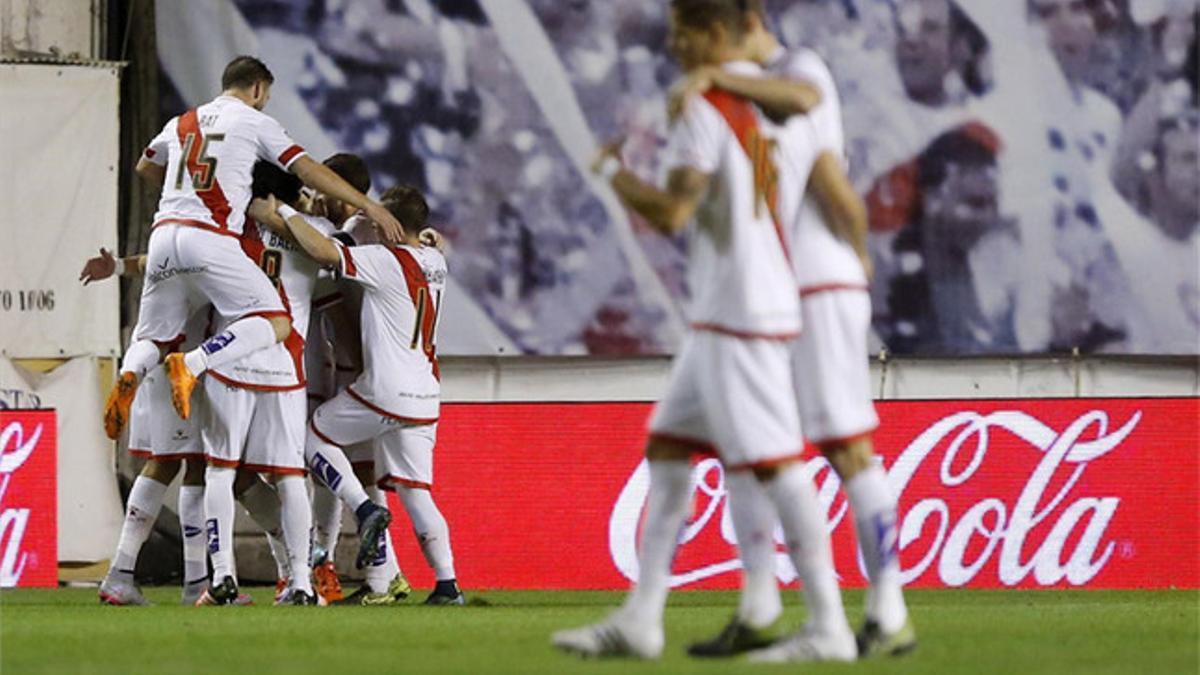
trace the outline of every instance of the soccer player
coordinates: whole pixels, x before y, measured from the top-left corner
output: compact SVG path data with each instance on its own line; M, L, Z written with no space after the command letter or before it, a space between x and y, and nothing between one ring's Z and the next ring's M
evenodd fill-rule
M308 553L311 510L305 481L304 426L307 414L303 360L304 340L308 330L310 307L319 269L294 243L265 229L261 224L250 222L242 237L242 248L261 268L277 287L292 320L293 330L284 343L249 355L229 365L211 369L204 385L208 403L208 416L202 432L209 465L205 497L210 558L213 563L213 584L196 604L227 604L236 594L236 568L233 557L233 479L237 468L271 476L281 501L288 564L288 583L276 604L316 604L310 581ZM259 162L254 167L252 193L259 198L272 195L291 206L299 202L301 181L269 162ZM323 218L305 216L313 226L331 234L334 225Z
M868 285L869 259L865 248L866 211L843 169L844 145L839 99L832 75L819 56L807 49L786 50L766 28L760 1L749 2L747 45L754 60L766 66L767 74L756 83L722 73L693 76L685 92L701 95L712 84L741 94L783 117L807 113L788 122L811 136L819 151L798 216L789 228L793 265L800 289L804 331L792 349L795 391L803 429L841 478L855 519L856 533L871 584L866 597L866 619L857 639L861 656L904 653L916 647L915 633L903 598L897 554L896 501L872 445L871 434L879 424L870 395L867 342L871 313ZM782 606L774 576L773 518L768 501L752 482L729 476L730 505L744 564L744 591L739 613L717 638L691 646L690 652L699 656L727 656L762 645L781 616ZM789 645L786 641L769 653L786 661Z
M183 540L184 584L181 601L185 605L193 605L207 586L208 572L204 538L204 508L203 501L205 462L196 417L183 421L170 411L168 386L161 367L156 367L146 377L133 402L129 430L129 450L132 455L147 458L131 489L124 522L110 568L99 589L100 601L115 605L148 605L134 581L133 571L138 555L156 520L166 489L183 466L183 477L179 495L178 512ZM281 531L279 502L274 490L251 474L239 473L234 489L237 499L267 535L272 554L281 570L287 569L286 553L280 541ZM144 275L146 256L136 256L118 259L102 248L99 255L87 261L79 279L86 284L115 275L135 277ZM207 334L210 311L205 306L189 319L182 348L200 343ZM240 594L234 604L250 604L251 597ZM200 392L193 392L193 404L200 404Z
M210 302L221 316L232 320L226 329L185 354L173 354L166 359L166 372L172 389L172 402L182 419L190 416L190 394L199 376L209 368L220 368L283 340L291 333L291 321L273 284L238 244L250 195L252 166L258 158L294 172L305 184L366 211L392 240L398 236L400 227L391 214L311 158L290 139L279 123L262 111L268 101L274 77L264 63L252 57L239 56L228 64L222 76L222 95L171 120L149 144L135 169L145 181L163 188L150 240L147 283L143 287L138 324L105 409L105 431L114 439L126 424L138 382L161 358L160 348L176 339L194 308Z
M651 417L646 453L650 471L650 487L641 538L638 582L622 607L600 623L556 633L551 640L559 648L589 656L612 655L658 658L664 646L662 617L678 533L686 521L692 489L690 455L715 449L729 473L759 482L783 525L790 555L802 579L811 622L801 636L808 660L853 660L856 656L854 637L846 621L833 565L829 537L815 489L800 463L802 448L799 419L791 382L790 348L802 329L799 303L784 228L789 215L780 209L797 206L815 153L807 140L771 122L745 98L715 90L689 101L672 131L665 168L669 171L665 191L647 184L620 166L613 147L604 149L596 166L625 204L666 234L681 231L695 213L697 220L689 263L693 286L692 329L676 358L667 391ZM671 48L685 71L719 63L732 72L757 76L761 68L745 60L743 3L736 0L672 0Z
M336 267L341 277L363 288L361 317L364 370L357 380L312 414L307 441L310 465L315 473L347 503L375 507L349 471L341 449L374 440L376 444L376 466L383 468L379 483L397 492L438 583L425 604L462 605L466 601L457 583L447 524L432 498L432 459L440 401L440 377L436 355L436 332L447 272L444 255L435 247L421 246L420 229L428 218L428 207L420 193L410 186L388 191L384 203L403 226L403 245L347 246L324 236L285 206L277 208L285 230L321 265Z

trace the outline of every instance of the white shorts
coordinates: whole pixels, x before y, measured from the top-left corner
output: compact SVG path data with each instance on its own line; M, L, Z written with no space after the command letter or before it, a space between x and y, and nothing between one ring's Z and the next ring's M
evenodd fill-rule
M161 460L204 459L200 435L197 430L197 419L203 416L203 395L198 388L192 392L192 404L193 415L187 420L182 420L174 410L171 401L170 385L160 365L149 372L139 386L131 410L128 450L131 455Z
M373 462L376 473L376 482L382 489L394 489L398 486L414 488L431 489L433 481L433 449L436 442L436 424L413 425L370 409L347 392L343 391L318 408L310 421L310 426L317 437L328 443L346 449L351 463Z
M205 378L204 387L208 400L208 412L202 433L207 461L215 466L244 469L249 471L285 475L306 475L304 449L306 409L306 398L304 389L284 391L259 391L227 385L214 378Z
M860 290L830 290L803 297L802 308L805 331L793 346L793 364L795 393L805 434L813 444L852 440L876 430L879 422L872 400L867 345L871 316L870 295Z
M802 456L803 446L797 409L791 384L790 342L741 338L696 330L688 336L674 362L666 393L656 406L650 420L650 440L705 452L715 452L730 471L769 465Z
M288 316L278 291L259 266L242 248L239 238L188 226L168 223L154 228L151 234L135 338L164 343L173 341L183 334L188 319L197 308L211 302L217 313L230 320L251 316Z

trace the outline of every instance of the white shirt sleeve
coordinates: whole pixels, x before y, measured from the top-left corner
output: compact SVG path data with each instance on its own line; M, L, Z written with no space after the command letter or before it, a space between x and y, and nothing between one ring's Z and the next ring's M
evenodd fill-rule
M177 121L176 117L167 123L157 136L153 138L143 151L142 156L146 161L156 164L160 166L165 166L168 162L168 154L170 142L174 138Z
M722 149L726 136L730 132L728 126L712 105L703 99L694 97L687 103L684 113L671 130L663 168L666 172L685 167L692 168L705 174L714 174L720 166Z
M386 277L390 269L397 265L393 255L384 246L376 245L349 247L335 240L340 256L339 273L342 278L358 283L367 288L376 289L386 284Z
M291 139L280 123L266 114L259 116L259 123L256 130L256 140L258 148L258 155L261 159L272 162L282 169L287 170L295 160L306 154L305 150Z

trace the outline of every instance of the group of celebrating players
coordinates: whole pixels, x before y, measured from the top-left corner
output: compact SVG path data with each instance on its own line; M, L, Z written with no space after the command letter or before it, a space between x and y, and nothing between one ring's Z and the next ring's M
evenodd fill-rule
M151 458L133 487L117 553L99 596L112 604L143 604L132 570L170 482L186 461L179 511L185 542L185 603L239 604L232 534L235 495L267 534L280 571L279 604L313 604L341 597L332 563L342 502L354 512L361 542L356 564L367 569L365 588L341 601L390 605L412 592L399 570L387 531L390 515L376 487L397 491L438 583L428 602L461 605L446 523L429 494L440 395L435 339L447 271L437 232L423 231L429 210L418 191L404 186L385 191L379 204L364 196L370 182L360 159L340 154L318 165L264 112L273 78L261 61L239 56L225 70L222 96L170 121L145 151L136 172L164 190L146 256L116 261L103 252L83 269L85 282L118 273L145 275L139 319L105 412L105 429L114 439L129 425L130 448ZM652 415L646 453L652 477L641 535L638 582L621 607L599 623L554 634L555 646L581 655L657 658L664 648L663 619L672 561L692 493L690 459L697 453L717 454L726 468L731 513L744 570L742 599L721 634L688 648L692 656L715 657L746 653L760 661L853 660L862 656L906 653L917 643L902 591L897 556L896 502L870 441L876 425L865 356L870 314L864 207L845 175L840 104L830 71L813 51L785 49L765 27L761 0L672 0L671 48L686 74L668 101L673 123L662 189L622 167L619 143L602 149L592 169L650 226L670 236L697 221L691 242L692 330L679 351L665 394ZM843 479L870 585L862 629L851 630L843 608L827 529L814 486L801 465L802 429ZM802 630L785 636L774 564L776 523L781 523L787 550L801 580L810 619ZM304 476L309 472L316 486L311 504ZM319 403L306 418L306 360L308 397ZM310 305L318 314L309 333Z
M144 276L138 322L104 412L105 433L116 440L128 426L130 452L148 459L131 490L118 548L99 592L101 601L115 605L147 604L132 576L138 553L156 520L166 488L185 465L178 506L184 542L184 604L243 604L250 598L239 592L233 545L235 496L266 533L278 568L277 604L394 604L413 591L399 568L388 531L391 516L381 490L396 491L438 582L427 604L464 605L456 579L447 523L432 499L432 459L441 396L435 337L447 275L438 233L424 228L430 211L418 189L403 185L384 190L380 203L367 198L371 182L362 159L341 153L317 164L264 109L274 77L262 61L242 55L225 67L220 97L170 120L141 156L135 172L162 192L146 255L116 260L106 251L86 263L81 278L86 283L116 274ZM333 562L344 504L354 513L360 540L356 566L365 569L365 585L344 597ZM311 473L317 486L311 502L306 477Z

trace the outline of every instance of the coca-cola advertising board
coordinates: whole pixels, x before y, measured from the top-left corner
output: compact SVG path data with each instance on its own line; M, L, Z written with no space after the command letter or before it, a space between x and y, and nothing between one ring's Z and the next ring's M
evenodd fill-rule
M899 552L905 582L912 587L1035 588L1197 588L1200 584L1200 399L1195 398L890 401L877 404L882 423L874 439L899 502ZM458 575L464 585L479 588L536 589L624 589L637 575L636 540L650 477L641 455L650 404L641 403L445 404L439 426L434 493L450 524ZM676 588L737 589L740 575L720 463L712 457L696 459L694 509L683 532L673 571ZM853 524L839 480L817 453L811 451L806 468L816 481L833 537L836 565L844 587L859 587L867 583L858 559ZM398 516L392 530L404 568L418 583L431 581L404 516ZM776 569L781 582L793 582L796 576L779 543Z
M53 587L57 585L57 502L56 479L57 430L56 413L52 410L0 410L0 588L21 587Z

